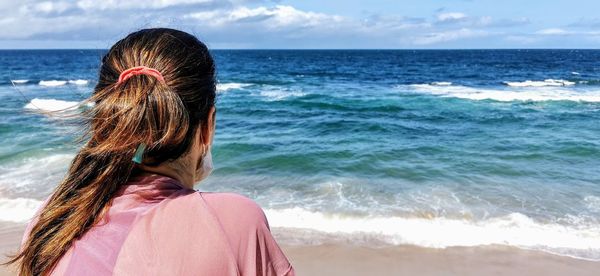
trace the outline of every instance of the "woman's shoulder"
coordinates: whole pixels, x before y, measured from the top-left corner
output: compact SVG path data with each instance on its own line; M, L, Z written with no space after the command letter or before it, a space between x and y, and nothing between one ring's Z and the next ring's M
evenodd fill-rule
M175 197L166 199L161 206L157 206L155 216L149 216L151 220L156 219L159 223L147 222L139 223L140 227L151 228L150 230L142 229L141 233L150 233L152 234L132 235L141 239L140 244L147 244L145 237L152 236L156 244L155 248L161 248L160 243L171 244L173 248L189 250L197 247L200 255L207 247L207 243L212 248L222 249L224 255L231 255L235 261L237 269L244 275L293 275L293 269L271 234L266 216L260 206L253 200L245 196L234 193L200 192L190 192L190 193ZM163 233L171 233L168 235L160 235Z
M228 223L237 224L244 223L252 225L256 224L261 225L268 225L265 215L261 207L253 200L243 195L235 193L215 192L198 192L198 193L202 199L223 224L230 224Z
M229 192L198 192L204 200L212 204L219 204L230 205L233 207L247 208L256 209L261 207L253 200L243 195L235 193Z
M199 192L200 195L215 215L228 239L230 246L236 257L242 275L295 275L294 270L287 258L273 237L270 231L266 216L260 206L253 200L245 196L233 193L211 193Z

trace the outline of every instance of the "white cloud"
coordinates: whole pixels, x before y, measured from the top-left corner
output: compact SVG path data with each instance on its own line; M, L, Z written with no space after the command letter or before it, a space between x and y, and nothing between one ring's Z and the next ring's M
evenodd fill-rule
M441 13L437 15L437 20L440 22L459 21L467 18L467 15L463 13L457 12L449 12L445 13Z
M220 18L220 15L222 15L222 13L217 11L198 11L200 12L196 12L188 14L183 15L184 20L185 19L194 19L205 22L209 22Z
M78 7L84 10L112 10L135 9L158 9L170 7L180 5L201 4L211 3L215 1L209 0L147 0L143 1L123 0L104 0L100 1L94 0L81 0L76 3Z
M250 8L241 6L229 11L225 10L217 11L206 11L191 13L183 16L182 18L195 19L201 24L217 26L226 26L230 24L240 24L263 23L263 26L269 29L279 29L289 27L315 27L322 26L326 24L337 23L344 21L343 17L335 15L329 15L321 13L300 11L291 6L278 5L271 8L266 7Z
M494 19L490 16L483 16L478 19L478 23L482 26L488 26L494 23Z
M458 12L447 12L445 13L438 13L434 22L432 22L440 28L447 27L455 29L459 27L466 28L511 28L530 24L530 20L525 17L510 19L500 18L496 18L487 15L481 16L470 16L464 13Z
M516 43L525 45L534 43L539 41L540 40L539 38L534 36L516 35L509 35L504 38L508 41Z
M474 16L459 12L440 12L424 17L413 17L385 14L368 14L361 17L353 17L301 9L290 5L277 4L281 1L253 0L158 0L136 1L112 0L79 0L39 1L34 0L12 1L0 1L0 48L2 40L15 42L20 39L35 41L107 41L99 47L105 47L131 31L148 27L170 27L184 30L195 34L212 46L259 48L369 48L442 47L461 40L473 42L475 38L485 37L499 41L509 41L508 34L515 41L520 37L565 34L552 29L520 33L511 33L507 31L530 23L528 18L505 19L488 16Z
M73 8L72 7L71 3L67 2L61 2L63 1L57 2L45 1L43 2L37 3L32 6L32 9L37 12L48 13L61 13L71 8Z
M8 7L2 11L6 11L5 17L20 16L24 16L33 17L29 19L32 19L34 17L38 17L57 16L63 14L68 11L76 7L73 3L65 1L41 1L43 2L28 1L19 6L13 3L13 5Z
M569 34L569 32L563 29L559 28L546 28L548 29L543 29L536 32L536 34L545 35L564 35Z
M484 31L478 30L474 30L463 28L462 29L439 32L430 33L416 39L415 43L419 45L425 45L436 44L438 43L452 41L460 39L479 37L488 35L488 33Z

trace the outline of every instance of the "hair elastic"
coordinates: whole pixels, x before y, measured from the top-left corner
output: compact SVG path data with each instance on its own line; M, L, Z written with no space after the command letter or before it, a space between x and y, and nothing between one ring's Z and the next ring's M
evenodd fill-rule
M138 164L141 164L142 162L143 156L146 146L146 144L144 143L140 143L142 144L139 144L134 154L134 156L132 159L132 161Z
M137 66L125 70L120 74L117 83L121 83L126 80L133 76L138 75L147 75L155 77L158 81L164 82L164 78L161 73L157 70L156 69L144 66Z

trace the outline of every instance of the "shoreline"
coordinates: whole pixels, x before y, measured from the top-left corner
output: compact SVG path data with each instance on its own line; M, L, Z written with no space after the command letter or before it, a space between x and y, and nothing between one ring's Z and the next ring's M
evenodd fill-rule
M501 246L453 247L442 249L427 248L407 245L369 247L362 245L351 245L340 243L336 243L313 245L289 244L284 242L279 244L299 275L546 275L550 276L557 275L598 275L600 271L600 262L583 260L570 257L555 255L539 251L519 249L514 247ZM2 255L1 260L5 262L7 253L14 253L19 245L25 224L8 224L2 223L0 227L0 251ZM9 267L0 266L0 276L16 274ZM279 236L278 229L274 229L275 236Z

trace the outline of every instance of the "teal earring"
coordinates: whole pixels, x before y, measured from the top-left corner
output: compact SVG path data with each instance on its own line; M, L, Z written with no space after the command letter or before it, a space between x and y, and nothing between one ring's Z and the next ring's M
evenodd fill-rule
M132 161L138 164L141 164L142 162L143 156L146 146L144 143L141 143L137 148L132 159Z

